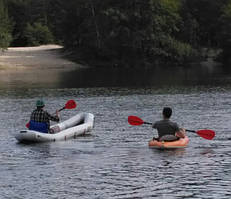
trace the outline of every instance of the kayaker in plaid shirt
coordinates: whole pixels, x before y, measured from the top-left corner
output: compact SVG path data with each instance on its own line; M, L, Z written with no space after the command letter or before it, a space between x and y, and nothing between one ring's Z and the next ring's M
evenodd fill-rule
M30 125L29 129L32 130L40 131L45 133L49 133L50 131L50 120L52 121L59 122L59 113L57 109L56 114L57 115L53 116L43 109L45 105L43 100L37 100L36 104L37 108L31 113L30 121Z

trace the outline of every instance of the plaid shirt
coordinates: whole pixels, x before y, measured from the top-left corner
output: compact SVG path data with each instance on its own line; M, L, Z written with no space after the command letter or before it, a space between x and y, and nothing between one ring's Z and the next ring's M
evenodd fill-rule
M47 126L50 127L50 120L54 121L59 122L59 118L58 116L54 116L50 115L47 111L45 111L42 109L35 109L32 113L30 119L31 120L35 121L36 122L45 122L49 125Z

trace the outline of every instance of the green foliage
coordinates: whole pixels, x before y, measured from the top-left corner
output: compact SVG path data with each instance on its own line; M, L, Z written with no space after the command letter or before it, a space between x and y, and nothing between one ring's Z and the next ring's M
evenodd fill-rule
M47 43L48 38L50 37L48 32L52 32L50 30L52 26L51 25L48 21L48 17L50 13L51 8L53 7L52 2L55 0L41 0L37 1L31 0L8 0L9 14L14 24L13 31L13 38L12 45L15 46L27 46L31 43L32 45L36 45L36 43ZM43 36L45 40L46 41L42 42L40 36L35 33L36 31L39 32L41 31ZM24 35L24 34L28 34L29 35ZM49 30L46 29L48 28Z
M11 32L10 34L11 29L10 22L8 18L8 14L5 4L6 3L2 0L0 0L0 49L4 49L8 47L10 43L12 38L11 37Z
M7 32L2 32L1 30L0 35L0 49L6 49L9 45L12 39L10 34Z
M50 32L48 27L38 22L34 23L32 25L28 23L25 29L24 36L28 46L37 46L37 45L53 43L54 40L53 39L52 33Z
M230 52L231 25L230 21L231 5L231 0L221 0L217 1L205 0L132 0L125 1L119 0L71 0L67 1L59 0L4 0L8 2L9 11L9 15L13 23L13 40L12 45L17 46L39 45L53 42L57 42L61 43L70 50L84 55L84 59L91 60L97 59L123 65L128 65L133 66L142 63L150 65L154 63L164 63L173 62L180 63L198 55L197 51L204 47L211 48L222 48L224 53ZM6 32L0 31L5 41L10 41L9 32L8 27ZM0 5L0 17L2 13ZM3 0L0 0L0 4L4 1Z
M191 36L191 41L196 42L194 46L217 47L218 43L217 42L217 36L219 33L219 19L222 13L222 9L223 7L227 2L227 0L212 1L210 0L184 0L183 8L181 13L183 17L183 25L182 30L184 31L184 35L187 34L190 38ZM183 30L183 29L185 25L188 30Z
M190 55L193 51L189 45L177 40L175 37L179 32L181 17L179 13L181 6L180 0L153 0L147 1L137 0L121 2L109 1L102 3L103 2L98 0L92 1L84 1L80 0L72 3L68 10L62 29L67 29L71 31L65 33L64 42L65 46L69 48L80 49L90 54L93 54L102 58L114 60L118 60L129 65L134 65L134 60L144 60L151 63L155 60L168 61L179 61L183 60Z
M219 19L220 26L219 31L217 38L220 47L223 51L220 57L224 63L225 62L231 63L231 0L228 0L227 4L223 7L221 16Z

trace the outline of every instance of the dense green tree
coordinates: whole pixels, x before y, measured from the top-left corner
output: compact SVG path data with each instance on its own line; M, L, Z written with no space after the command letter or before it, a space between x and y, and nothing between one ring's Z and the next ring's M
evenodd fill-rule
M30 19L30 16L28 6L29 0L8 0L8 2L9 16L13 24L13 28L12 33L13 40L11 44L13 46L26 46L26 42L25 38L23 34L25 28L27 24Z
M184 36L186 36L185 41L188 37L190 39L189 41L193 42L195 46L214 47L218 45L217 40L217 34L219 31L219 25L218 20L222 13L222 9L225 4L226 4L227 0L212 1L210 0L182 0L183 5L183 9L181 13L183 17L183 26L181 29L183 33Z
M181 18L182 19L180 23L179 34L175 37L186 43L190 44L192 47L197 48L199 45L199 39L200 41L199 34L199 23L195 17L194 17L192 12L191 14L191 8L187 0L183 0L185 1L182 1L181 7L179 11Z
M32 25L28 23L24 31L24 37L26 41L27 44L31 46L37 46L39 45L53 43L54 41L52 33L49 30L47 26L40 24L42 23L37 22L35 23L32 24Z
M38 44L45 43L48 41L51 41L51 34L52 34L49 27L50 23L48 21L49 9L50 1L52 0L40 0L36 1L32 0L8 0L9 12L9 14L14 24L13 31L13 40L12 45L15 46L26 46ZM43 28L43 34L40 38L40 36L35 36L35 31L37 28L38 34ZM48 35L48 39L43 36ZM42 43L41 38L45 38L44 39ZM35 40L36 38L40 40L36 41ZM33 36L34 34L33 39L32 38L32 34Z
M222 14L219 19L220 24L219 33L217 39L219 42L221 49L223 50L221 55L222 61L224 61L226 63L231 63L231 0L228 0L225 6L223 7Z
M179 31L179 27L181 19L179 12L181 4L180 0L154 0L144 1L140 0L126 1L117 1L109 0L105 2L98 0L93 1L89 0L85 1L81 0L77 0L69 3L68 11L62 28L63 30L67 29L71 31L64 33L64 44L69 47L88 51L88 54L93 54L106 59L116 59L129 64L132 65L134 61L141 60L142 62L153 63L153 61L182 61L187 57L193 54L193 51L189 44L187 44L175 38Z
M222 48L224 57L229 57L225 53L230 51L229 43L230 39L230 0L221 0L217 1L205 0L131 0L127 1L115 0L68 0L70 1L58 0L0 0L0 9L1 15L5 24L10 24L5 14L6 10L3 4L4 1L8 2L8 12L13 25L13 30L12 34L13 38L12 46L23 46L45 44L54 41L62 44L68 49L86 60L92 60L107 61L114 64L123 66L127 65L132 66L152 65L156 63L173 63L171 62L181 63L197 56L201 48ZM7 29L6 35L10 36L8 25L1 25L0 26ZM4 31L0 29L2 35ZM4 39L9 42L10 39Z
M8 18L8 13L6 5L4 0L0 0L0 48L3 49L7 48L9 46L11 39L11 32L10 34L11 29L10 22Z
M47 19L46 25L48 26L50 31L53 33L55 41L62 44L63 36L64 38L65 33L67 30L62 28L62 25L68 11L68 9L66 9L67 5L67 2L62 0L48 0L47 3L46 7L47 13L46 19Z

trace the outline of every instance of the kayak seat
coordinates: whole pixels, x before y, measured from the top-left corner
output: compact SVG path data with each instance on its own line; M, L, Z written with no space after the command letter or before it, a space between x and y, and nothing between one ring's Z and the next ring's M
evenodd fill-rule
M179 138L173 135L166 135L162 136L159 140L160 141L165 141L170 142L174 141L179 140Z
M30 120L29 125L29 130L32 130L44 133L48 133L48 124L44 122L37 122L33 120Z

